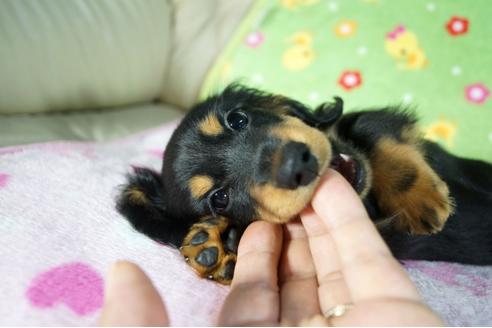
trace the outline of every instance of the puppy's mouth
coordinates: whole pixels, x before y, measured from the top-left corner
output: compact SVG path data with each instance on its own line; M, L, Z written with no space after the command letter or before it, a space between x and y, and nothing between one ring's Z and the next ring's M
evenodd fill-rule
M337 171L349 182L356 192L360 194L364 187L365 171L363 166L360 161L349 155L344 153L334 153L329 167Z

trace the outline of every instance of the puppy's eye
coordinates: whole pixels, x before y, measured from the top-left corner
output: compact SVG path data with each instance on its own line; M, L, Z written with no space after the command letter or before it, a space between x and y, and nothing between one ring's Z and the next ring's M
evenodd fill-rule
M231 112L227 117L227 122L230 128L238 131L242 130L247 127L248 123L248 117L245 113L238 111L234 111L236 112Z
M212 194L211 199L211 204L214 209L219 211L224 210L227 206L229 201L229 197L228 193L224 190L223 189L219 189Z

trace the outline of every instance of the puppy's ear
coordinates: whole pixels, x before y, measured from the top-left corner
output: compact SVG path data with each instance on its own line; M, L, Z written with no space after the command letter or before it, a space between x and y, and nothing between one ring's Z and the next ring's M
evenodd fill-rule
M332 125L342 116L343 110L343 100L339 97L334 97L334 102L327 102L320 105L313 111L297 101L290 100L286 101L286 105L284 108L287 114L297 117L307 124L320 129L325 129Z
M117 201L117 209L130 223L136 230L143 233L153 239L163 243L177 247L181 246L183 239L189 228L185 221L181 220L175 220L169 214L166 207L166 200L164 188L160 175L152 170L144 168L134 168L134 173L128 176L128 182L124 187Z

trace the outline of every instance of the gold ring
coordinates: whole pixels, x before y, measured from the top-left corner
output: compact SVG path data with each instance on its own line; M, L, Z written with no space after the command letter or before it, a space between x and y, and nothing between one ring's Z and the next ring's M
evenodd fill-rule
M325 312L323 313L324 317L328 319L332 317L339 317L341 316L349 310L354 307L354 305L350 303L346 303L348 304L340 304L332 307Z

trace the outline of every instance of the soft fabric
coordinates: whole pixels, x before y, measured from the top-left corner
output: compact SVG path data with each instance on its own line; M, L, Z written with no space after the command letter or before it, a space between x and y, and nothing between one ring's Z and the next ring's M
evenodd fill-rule
M111 263L119 259L131 260L140 265L149 275L165 300L172 324L190 326L213 325L228 288L198 277L185 262L177 250L161 245L134 231L115 209L115 200L128 172L135 166L144 166L159 170L162 162L163 150L176 124L172 123L122 140L104 143L58 142L6 148L0 148L0 293L0 325L39 325L90 326L95 324L102 306L105 275ZM452 325L485 325L492 323L492 267L477 267L446 263L413 262L406 262L407 269L428 304Z
M172 20L172 4L170 0L84 0L80 1L70 0L21 1L13 0L2 0L0 4L0 113L26 113L108 107L150 100L158 97L163 87L171 46Z
M61 140L94 141L106 141L124 137L150 128L156 127L182 116L182 111L170 105L159 103L143 103L101 110L89 110L73 112L65 112L30 114L0 115L0 147L7 146Z
M0 325L94 325L101 309L105 276L111 264L118 259L127 259L139 264L150 276L163 296L173 325L204 325L212 323L227 289L208 280L199 279L184 261L177 250L161 245L134 231L115 209L115 201L120 185L125 182L125 174L132 170L131 166L148 166L159 170L163 149L175 125L167 125L140 135L111 143L52 143L0 149L0 296Z
M0 52L0 113L30 113L105 108L153 100L157 98L182 108L188 108L195 102L206 73L247 12L252 0L157 0L64 0L28 1L6 0L0 2L0 38L2 45Z
M253 0L173 0L173 25L172 44L170 48L170 59L168 63L162 95L162 100L182 108L189 109L196 100L206 75L216 58L221 52L248 11Z
M380 0L262 0L257 3L210 73L202 93L202 97L222 88L227 83L237 80L247 84L287 95L314 106L339 94L345 101L347 111L357 109L399 104L414 108L420 117L426 137L439 142L446 148L459 155L492 161L492 64L490 54L492 50L492 23L492 7L489 0L449 0L443 1L415 0L384 1Z

